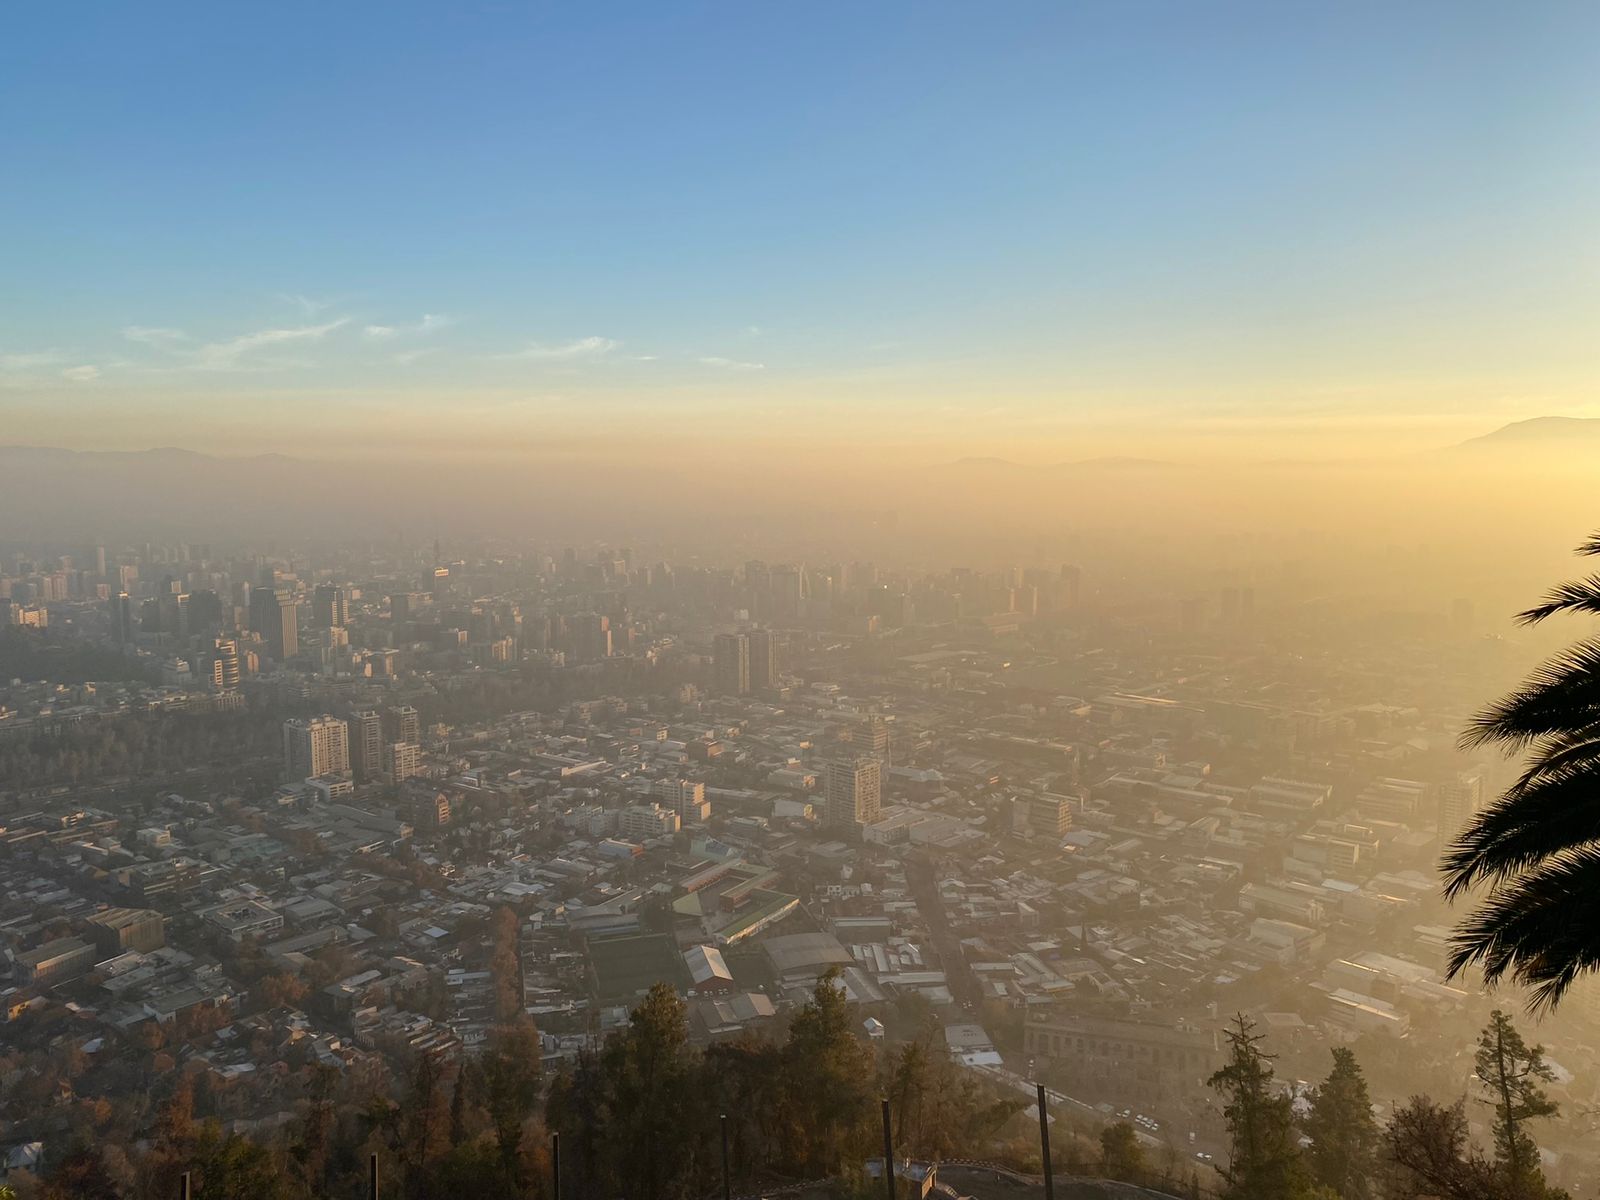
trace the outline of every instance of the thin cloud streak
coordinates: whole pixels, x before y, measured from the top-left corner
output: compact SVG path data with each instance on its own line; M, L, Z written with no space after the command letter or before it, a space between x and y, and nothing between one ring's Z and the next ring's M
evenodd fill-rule
M555 344L532 343L517 351L491 356L498 361L563 361L603 356L620 347L621 343L614 339L597 336L588 336L567 343Z
M736 360L720 356L702 356L697 361L703 365L725 370L738 371L758 371L766 369L765 364L761 363Z

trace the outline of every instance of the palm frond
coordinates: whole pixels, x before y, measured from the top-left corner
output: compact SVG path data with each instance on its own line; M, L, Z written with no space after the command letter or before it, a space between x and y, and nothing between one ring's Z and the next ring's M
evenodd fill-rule
M1475 716L1458 741L1463 750L1499 742L1516 749L1544 736L1576 738L1600 725L1600 638L1592 638L1571 647L1540 665L1517 689Z
M1551 590L1539 604L1520 613L1514 618L1520 625L1532 625L1560 612L1577 612L1600 613L1600 574L1585 579L1566 582Z
M1473 885L1486 880L1497 883L1558 854L1600 841L1600 741L1588 739L1556 753L1564 757L1563 765L1537 764L1499 800L1476 815L1450 846L1440 864L1446 878L1445 896L1453 899Z
M1600 846L1566 852L1493 893L1454 933L1446 978L1454 978L1473 965L1480 964L1485 981L1492 985L1507 977L1533 989L1532 1007L1545 1009L1556 1004L1575 979L1600 966L1600 940L1593 932L1600 927Z
M1576 548L1575 553L1589 556L1600 555L1600 530L1589 537L1586 541Z

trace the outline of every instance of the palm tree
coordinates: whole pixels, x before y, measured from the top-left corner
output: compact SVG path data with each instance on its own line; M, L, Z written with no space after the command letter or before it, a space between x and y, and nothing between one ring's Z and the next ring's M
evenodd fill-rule
M1477 963L1490 984L1506 978L1532 988L1530 1008L1552 1008L1577 977L1600 966L1600 636L1582 641L1541 665L1520 687L1476 716L1460 740L1464 750L1492 744L1529 757L1523 773L1499 800L1478 814L1445 854L1446 895L1453 899L1478 885L1489 888L1478 908L1455 928L1448 972L1451 978ZM1563 612L1600 614L1600 574L1556 587L1540 604L1518 615L1519 624L1531 625ZM1600 556L1599 532L1576 551L1582 555Z

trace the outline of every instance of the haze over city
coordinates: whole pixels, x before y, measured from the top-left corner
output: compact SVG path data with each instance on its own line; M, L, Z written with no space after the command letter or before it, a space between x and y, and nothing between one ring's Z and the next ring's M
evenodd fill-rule
M211 5L161 0L137 6L12 6L0 27L0 967L0 1200L753 1200L1569 1200L1595 1194L1600 1142L1600 722L1600 507L1600 7L1582 3L1097 3Z

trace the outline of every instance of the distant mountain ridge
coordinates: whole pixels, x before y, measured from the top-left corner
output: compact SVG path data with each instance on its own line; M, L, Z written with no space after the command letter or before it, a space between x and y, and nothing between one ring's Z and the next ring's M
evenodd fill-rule
M1569 447L1600 444L1600 418L1556 416L1543 416L1510 423L1491 432L1459 443L1451 449L1463 450L1548 447L1559 444Z

